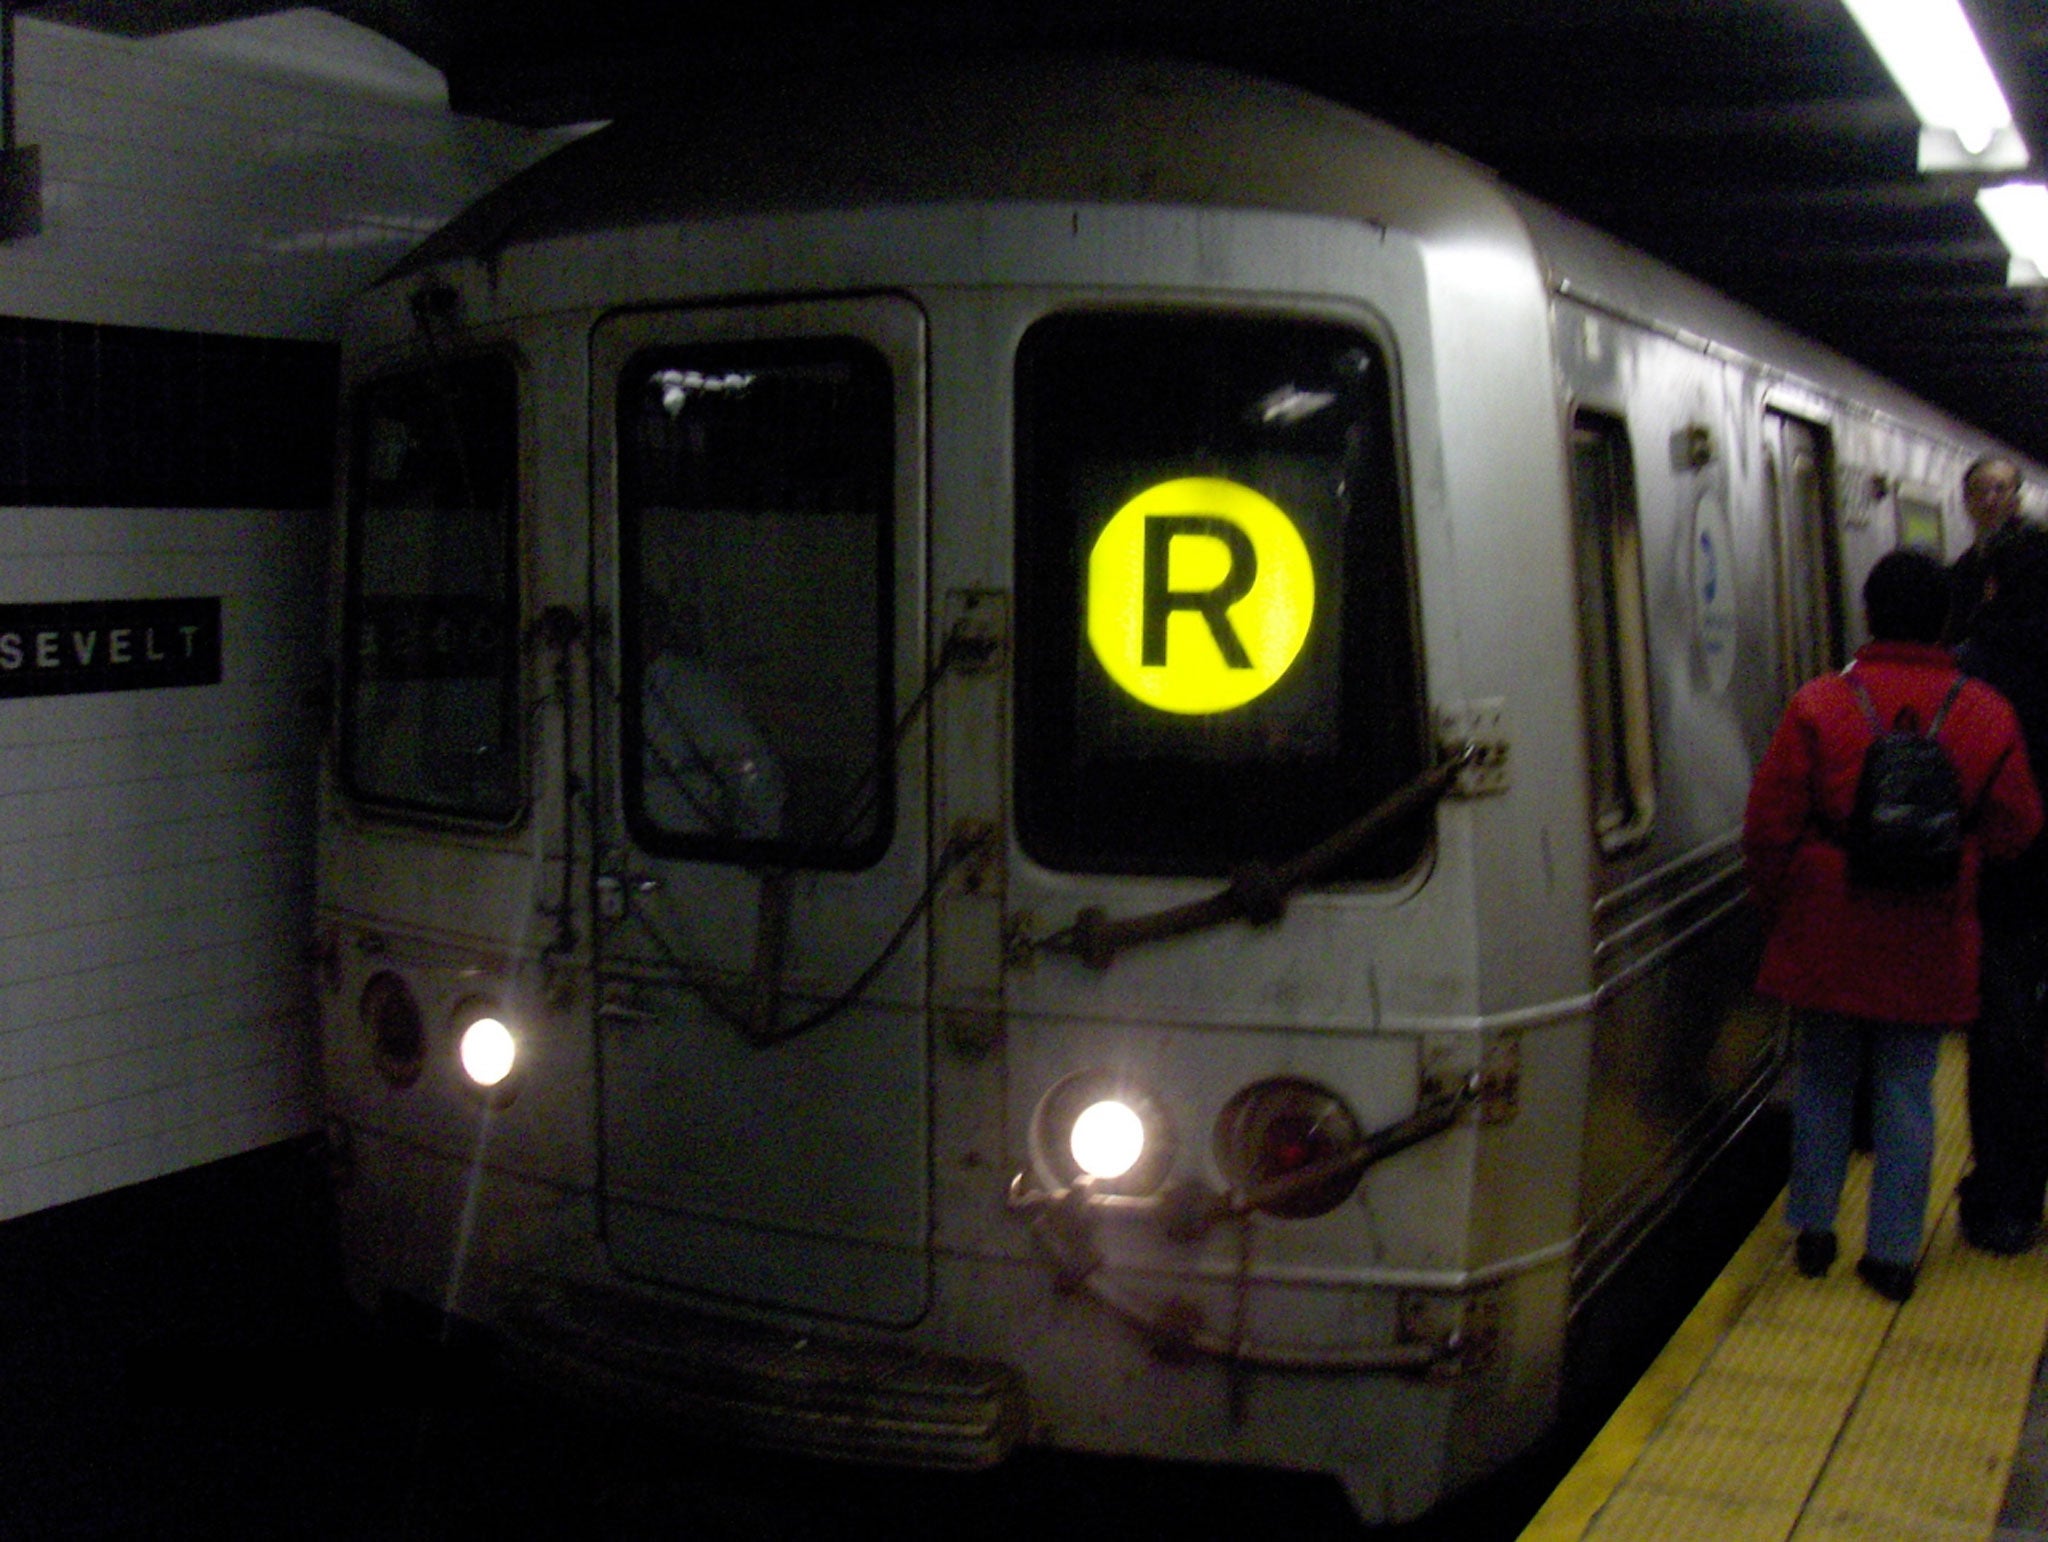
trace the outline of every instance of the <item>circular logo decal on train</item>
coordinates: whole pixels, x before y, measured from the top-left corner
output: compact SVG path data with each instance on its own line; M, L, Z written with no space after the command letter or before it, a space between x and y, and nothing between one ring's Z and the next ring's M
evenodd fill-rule
M1251 701L1275 685L1297 657L1308 635L1315 604L1314 566L1298 530L1286 513L1259 492L1226 478L1187 477L1155 484L1127 502L1105 525L1089 556L1086 619L1089 642L1105 670L1120 687L1141 702L1164 711L1190 715L1218 713Z
M1734 551L1731 526L1720 497L1712 492L1703 493L1695 506L1692 563L1695 643L1708 690L1718 695L1728 688L1734 668L1738 623L1733 565Z

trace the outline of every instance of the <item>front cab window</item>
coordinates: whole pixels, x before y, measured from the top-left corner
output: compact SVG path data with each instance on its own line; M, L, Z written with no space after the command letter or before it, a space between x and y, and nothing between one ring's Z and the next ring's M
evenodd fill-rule
M895 422L891 371L878 349L856 338L819 338L677 345L644 350L628 360L618 384L626 814L637 845L662 855L712 861L856 870L878 860L892 836L894 775L889 692Z
M504 825L518 817L524 801L520 735L516 511L516 385L512 363L498 356L479 356L374 379L357 393L344 597L342 772L345 788L359 801L408 812Z
M1026 333L1017 356L1018 819L1021 842L1038 862L1070 872L1221 876L1248 860L1279 861L1315 845L1422 771L1427 755L1388 355L1374 335L1323 320L1164 311L1087 311L1048 316ZM1418 861L1428 834L1417 821L1360 855L1345 877L1391 880Z

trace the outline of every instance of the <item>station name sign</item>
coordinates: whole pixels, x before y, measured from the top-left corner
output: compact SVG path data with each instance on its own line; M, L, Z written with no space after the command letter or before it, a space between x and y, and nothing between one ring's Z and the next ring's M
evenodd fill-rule
M200 598L0 604L0 699L219 684L221 677L221 601L213 597Z

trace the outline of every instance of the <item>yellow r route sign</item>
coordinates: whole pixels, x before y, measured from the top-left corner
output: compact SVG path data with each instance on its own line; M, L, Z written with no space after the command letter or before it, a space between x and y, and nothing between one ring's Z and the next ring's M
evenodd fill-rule
M1306 640L1315 608L1315 576L1307 548L1289 515L1261 493L1223 477L1187 477L1161 482L1141 492L1110 517L1089 556L1086 606L1087 638L1106 672L1127 693L1158 710L1187 715L1212 714L1245 704L1266 692L1287 672Z

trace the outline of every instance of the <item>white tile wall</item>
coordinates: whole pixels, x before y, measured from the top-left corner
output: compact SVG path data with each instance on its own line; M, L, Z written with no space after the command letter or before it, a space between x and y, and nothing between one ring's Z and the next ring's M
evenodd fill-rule
M0 245L0 312L13 315L285 337L331 338L344 301L463 205L548 147L547 136L451 115L432 71L373 36L310 10L139 43L30 20L17 22L18 139L41 147L45 228L35 239Z
M319 725L306 699L319 674L318 598L326 519L303 511L0 509L0 603L218 595L223 605L223 680L216 686L0 701L0 1220L305 1132L315 1119L304 961L310 904L312 771ZM290 338L331 339L347 297L463 204L547 147L539 136L450 116L432 71L344 24L310 12L138 44L28 20L17 22L18 138L42 148L44 232L0 247L0 315Z

